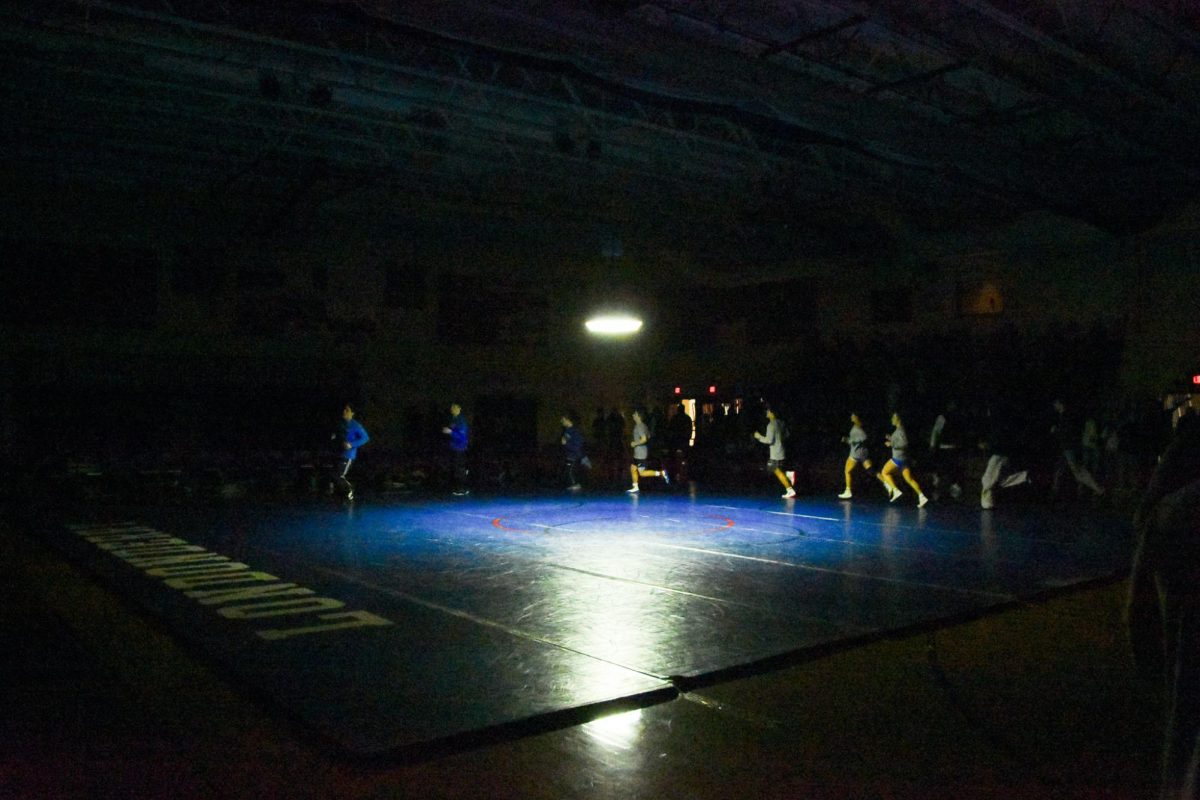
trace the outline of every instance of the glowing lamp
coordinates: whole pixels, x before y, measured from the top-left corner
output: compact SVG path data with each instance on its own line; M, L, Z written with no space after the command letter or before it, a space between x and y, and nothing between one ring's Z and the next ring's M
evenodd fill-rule
M674 394L677 395L681 395L681 387L677 386L675 387L674 388Z
M584 326L591 334L614 336L634 334L641 329L643 324L641 320L628 315L614 314L596 316L586 321Z
M709 394L715 394L718 388L714 385L709 385L708 390Z
M1192 383L1195 385L1200 385L1200 375L1196 375L1192 376Z

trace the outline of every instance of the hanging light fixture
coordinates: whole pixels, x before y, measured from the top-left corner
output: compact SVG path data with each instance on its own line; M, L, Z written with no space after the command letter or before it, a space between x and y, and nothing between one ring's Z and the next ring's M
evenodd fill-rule
M585 322L586 329L593 334L607 336L618 336L634 334L642 328L643 324L641 319L625 313L604 313L592 317Z

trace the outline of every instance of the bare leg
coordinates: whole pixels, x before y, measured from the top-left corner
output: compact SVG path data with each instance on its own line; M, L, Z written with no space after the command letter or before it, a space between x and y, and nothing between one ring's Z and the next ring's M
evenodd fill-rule
M897 468L896 464L892 460L888 460L879 474L880 479L890 491L893 496L901 492L896 485L893 475Z
M923 495L923 492L909 468L905 467L902 472L902 476L906 483L919 495Z
M785 490L793 488L781 468L776 468L773 472L782 485Z

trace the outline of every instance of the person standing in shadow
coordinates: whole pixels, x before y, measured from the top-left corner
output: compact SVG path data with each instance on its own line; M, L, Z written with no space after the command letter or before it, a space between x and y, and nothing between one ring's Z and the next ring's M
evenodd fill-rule
M569 410L560 417L563 430L561 438L565 463L568 491L577 492L582 489L577 472L585 458L584 451L584 439L578 425L578 415L574 410Z
M451 404L450 409L451 418L449 424L442 428L442 433L449 436L449 444L451 452L453 479L453 494L457 496L464 496L470 493L467 482L468 478L467 453L469 442L469 430L467 420L463 414L461 405L456 402Z
M611 408L605 418L604 435L604 446L606 462L602 474L605 482L615 484L620 482L625 464L624 458L626 435L626 425L624 415L616 408Z

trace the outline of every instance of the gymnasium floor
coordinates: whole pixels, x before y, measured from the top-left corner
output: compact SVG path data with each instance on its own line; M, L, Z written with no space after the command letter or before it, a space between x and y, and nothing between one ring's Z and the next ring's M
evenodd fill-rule
M1075 506L1055 512L1033 504L982 512L963 504L926 507L647 490L640 496L617 494L433 497L364 501L346 507L311 503L64 507L6 533L16 606L36 609L15 619L43 622L11 633L18 707L34 706L9 721L18 742L41 744L4 768L32 796L144 795L250 796L258 786L294 796L530 797L931 796L962 797L1137 797L1153 785L1157 716L1152 691L1133 679L1119 631L1120 582L1132 547L1124 515ZM107 696L111 714L92 710L97 698L49 699L52 713L73 717L42 731L36 689L57 671ZM248 747L303 754L297 764L230 756L249 784L213 778L213 751ZM75 737L79 770L49 768L57 731ZM192 734L156 717L177 702L199 706ZM103 752L124 735L136 742L132 759ZM147 649L156 655L130 664L130 653ZM102 731L117 722L126 728L115 739Z

